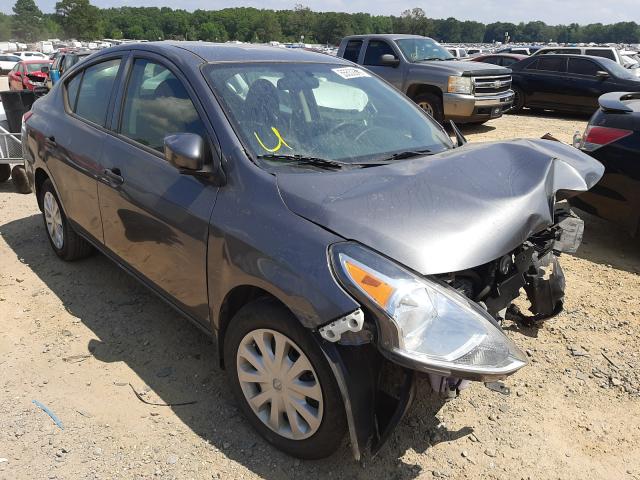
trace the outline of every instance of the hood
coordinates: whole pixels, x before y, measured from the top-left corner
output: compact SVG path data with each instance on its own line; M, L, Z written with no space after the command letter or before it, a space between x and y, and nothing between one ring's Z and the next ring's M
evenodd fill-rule
M428 61L413 64L414 66L421 67L425 67L434 70L440 70L458 74L462 74L465 76L472 76L507 75L511 74L511 70L503 67L491 64L485 63L466 61L446 60L444 61Z
M553 224L553 202L555 193L564 190L580 192L590 189L602 176L605 167L594 159L574 148L557 142L541 140L515 140L517 141L470 144L439 154L382 166L338 172L291 173L277 174L277 181L284 203L295 213L349 240L357 241L424 275L459 271L489 262L516 248L533 234Z

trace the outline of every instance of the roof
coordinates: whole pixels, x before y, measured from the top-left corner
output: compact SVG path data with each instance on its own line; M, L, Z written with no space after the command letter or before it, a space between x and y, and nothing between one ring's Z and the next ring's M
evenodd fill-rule
M192 53L207 62L219 62L242 61L248 62L257 61L306 62L319 62L323 63L352 64L342 59L324 54L310 51L300 48L291 49L264 45L199 42L175 41L161 41L119 45L102 51L139 49L164 54L174 55L181 49Z
M365 34L361 35L351 35L344 38L351 39L355 39L374 38L372 37L378 38L382 38L392 40L406 39L417 38L431 38L429 37L425 37L420 35L404 34Z

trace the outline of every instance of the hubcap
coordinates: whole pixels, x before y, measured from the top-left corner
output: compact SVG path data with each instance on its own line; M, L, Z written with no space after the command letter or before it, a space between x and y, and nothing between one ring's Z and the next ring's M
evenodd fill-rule
M433 108L431 104L427 102L419 102L418 105L419 107L431 116L433 117L434 116L434 112Z
M311 436L319 429L323 415L323 395L317 376L308 358L291 339L279 332L268 329L259 329L248 333L240 343L236 357L239 382L246 400L257 417L271 430L288 439L301 440Z
M63 247L64 237L61 212L57 201L51 192L47 191L45 194L43 203L45 219L48 233L54 245L57 249L61 249Z

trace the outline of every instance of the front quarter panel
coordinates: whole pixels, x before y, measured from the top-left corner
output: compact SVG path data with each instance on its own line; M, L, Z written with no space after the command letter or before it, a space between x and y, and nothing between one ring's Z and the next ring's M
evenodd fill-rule
M230 162L229 183L221 189L213 212L209 237L208 262L209 294L214 332L220 329L220 311L227 294L236 287L245 286L257 287L268 292L277 298L289 308L305 327L312 329L356 310L360 306L338 284L331 271L327 254L329 245L343 239L291 212L283 203L278 191L275 177L252 164L246 159L232 158ZM236 150L236 158L245 154Z

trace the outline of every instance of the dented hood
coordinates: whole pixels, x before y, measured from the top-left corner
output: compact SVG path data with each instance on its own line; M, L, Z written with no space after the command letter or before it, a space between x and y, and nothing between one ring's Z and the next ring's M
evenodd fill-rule
M542 140L518 140L514 141L470 144L440 154L409 160L403 160L384 166L336 172L286 173L277 175L277 181L284 203L295 213L338 234L346 239L358 241L422 274L434 274L458 271L484 264L501 256L517 247L533 234L553 224L553 203L555 194L563 190L581 192L590 189L602 176L604 168L600 163L576 149L558 142Z

